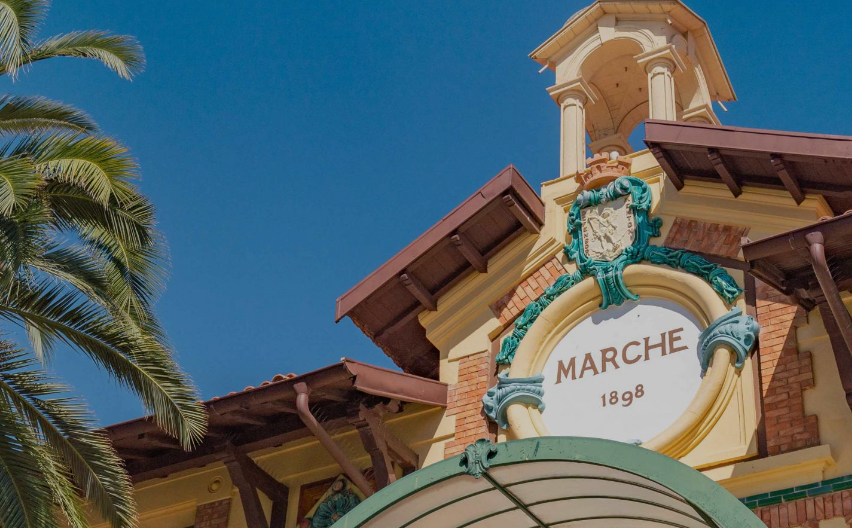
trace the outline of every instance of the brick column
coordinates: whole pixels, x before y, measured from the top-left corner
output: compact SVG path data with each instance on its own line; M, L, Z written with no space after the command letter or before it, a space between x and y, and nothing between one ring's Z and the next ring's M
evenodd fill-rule
M761 329L759 355L762 375L761 386L763 396L767 450L769 455L784 453L820 444L816 415L805 415L803 393L814 386L813 373L810 352L800 352L797 345L796 328L806 323L806 312L784 295L758 280L757 285L757 319Z
M229 498L204 504L197 506L194 528L227 528L231 500Z
M455 432L455 438L445 444L445 459L463 452L466 446L482 438L491 438L488 421L483 412L482 398L486 393L490 377L491 361L490 351L485 351L459 359L459 367L458 382L450 387L448 397L447 415L454 416L456 421Z

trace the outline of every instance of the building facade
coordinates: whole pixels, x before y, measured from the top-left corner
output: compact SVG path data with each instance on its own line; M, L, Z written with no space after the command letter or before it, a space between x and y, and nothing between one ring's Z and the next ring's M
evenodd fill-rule
M549 91L561 116L560 174L536 190L510 165L422 235L337 300L337 319L349 318L400 367L396 372L349 360L303 375L288 375L206 402L211 428L201 447L187 453L144 418L110 427L109 434L134 479L143 527L183 528L413 526L543 526L602 527L701 526L839 527L852 525L852 296L852 138L729 127L720 124L713 103L735 100L734 91L705 21L678 0L600 0L574 15L530 56L556 76ZM626 139L644 122L646 150L635 152Z

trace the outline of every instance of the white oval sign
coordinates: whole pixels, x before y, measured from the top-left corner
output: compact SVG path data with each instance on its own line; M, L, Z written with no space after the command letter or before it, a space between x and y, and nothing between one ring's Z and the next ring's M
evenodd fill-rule
M697 354L697 345L701 327L693 315L685 308L671 301L659 299L642 299L594 313L579 323L556 345L544 367L544 400L546 408L542 415L546 426L552 435L595 437L627 442L647 441L673 424L693 400L701 383L701 370Z

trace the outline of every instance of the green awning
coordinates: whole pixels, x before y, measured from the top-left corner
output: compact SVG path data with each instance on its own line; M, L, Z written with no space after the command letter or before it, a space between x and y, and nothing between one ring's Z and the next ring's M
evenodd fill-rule
M481 440L467 448L465 453L419 470L378 492L335 523L334 528L539 528L543 527L578 528L765 528L764 524L747 508L723 488L697 471L671 458L636 446L599 439L564 437L545 437L495 444Z

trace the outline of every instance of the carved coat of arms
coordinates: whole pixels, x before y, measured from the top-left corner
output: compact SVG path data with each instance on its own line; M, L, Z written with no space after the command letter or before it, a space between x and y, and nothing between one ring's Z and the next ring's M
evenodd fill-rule
M630 206L632 199L629 195L615 200L586 208L581 211L583 248L586 255L590 258L597 261L611 261L618 257L626 248L632 245L635 239L635 218Z

